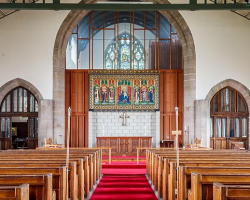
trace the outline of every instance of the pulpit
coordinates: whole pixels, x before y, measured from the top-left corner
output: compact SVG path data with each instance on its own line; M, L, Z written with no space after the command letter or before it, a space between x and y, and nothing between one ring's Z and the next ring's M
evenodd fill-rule
M122 154L137 153L137 148L152 148L152 137L97 137L97 147L105 147L112 148L111 152L117 154ZM142 153L146 151L145 150L141 150Z

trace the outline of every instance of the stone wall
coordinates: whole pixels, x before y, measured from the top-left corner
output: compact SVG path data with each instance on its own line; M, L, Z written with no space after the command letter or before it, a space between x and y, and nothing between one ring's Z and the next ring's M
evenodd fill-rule
M202 146L205 147L210 147L210 105L208 100L196 100L195 103L195 137L199 139L203 138L202 139ZM193 140L192 142L194 142Z
M122 126L123 119L119 117L123 115L123 112L89 112L89 147L96 147L96 137L120 136L153 136L153 144L152 142L153 147L159 146L160 142L159 140L160 134L160 116L159 112L131 112L125 113L130 117L126 119L126 126Z

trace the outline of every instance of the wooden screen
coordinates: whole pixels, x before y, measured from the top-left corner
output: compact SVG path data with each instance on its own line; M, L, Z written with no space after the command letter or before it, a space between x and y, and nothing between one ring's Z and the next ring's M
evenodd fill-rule
M178 129L182 131L182 136L179 137L179 142L180 146L182 144L183 128L183 70L166 70L160 72L160 117L161 131L160 140L174 140L174 136L170 134L176 130L176 118L175 107L179 107L179 112Z
M87 70L66 70L65 79L66 77L65 86L65 123L65 145L66 143L67 134L68 126L68 109L70 106L72 110L71 113L71 128L70 143L70 147L88 147L88 121L89 99L89 75Z
M232 88L226 87L219 91L213 98L210 103L210 147L216 149L231 149L231 143L236 142L242 142L244 147L248 150L248 123L249 113L247 105L245 100L243 96L239 92Z

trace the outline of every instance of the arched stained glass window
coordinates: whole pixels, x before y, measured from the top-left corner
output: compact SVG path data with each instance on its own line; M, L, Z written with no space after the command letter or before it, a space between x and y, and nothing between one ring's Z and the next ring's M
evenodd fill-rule
M105 69L123 69L127 70L130 69L130 62L132 62L133 56L134 58L134 69L144 69L144 49L142 43L135 37L130 37L130 34L126 32L123 33L121 33L118 37L118 41L120 42L116 42L114 38L107 47L105 51ZM135 47L134 49L134 57L133 55L131 57L130 52L130 45L133 53L133 46ZM130 38L135 38L134 39L134 44L132 39L132 44L130 44ZM117 64L119 60L119 66L118 68ZM117 51L120 53L115 53Z

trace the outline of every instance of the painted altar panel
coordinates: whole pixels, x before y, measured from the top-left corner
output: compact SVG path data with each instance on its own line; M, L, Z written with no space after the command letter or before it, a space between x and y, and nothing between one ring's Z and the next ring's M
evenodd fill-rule
M149 110L154 111L159 110L159 74L125 74L90 74L90 110L106 111L111 110Z

